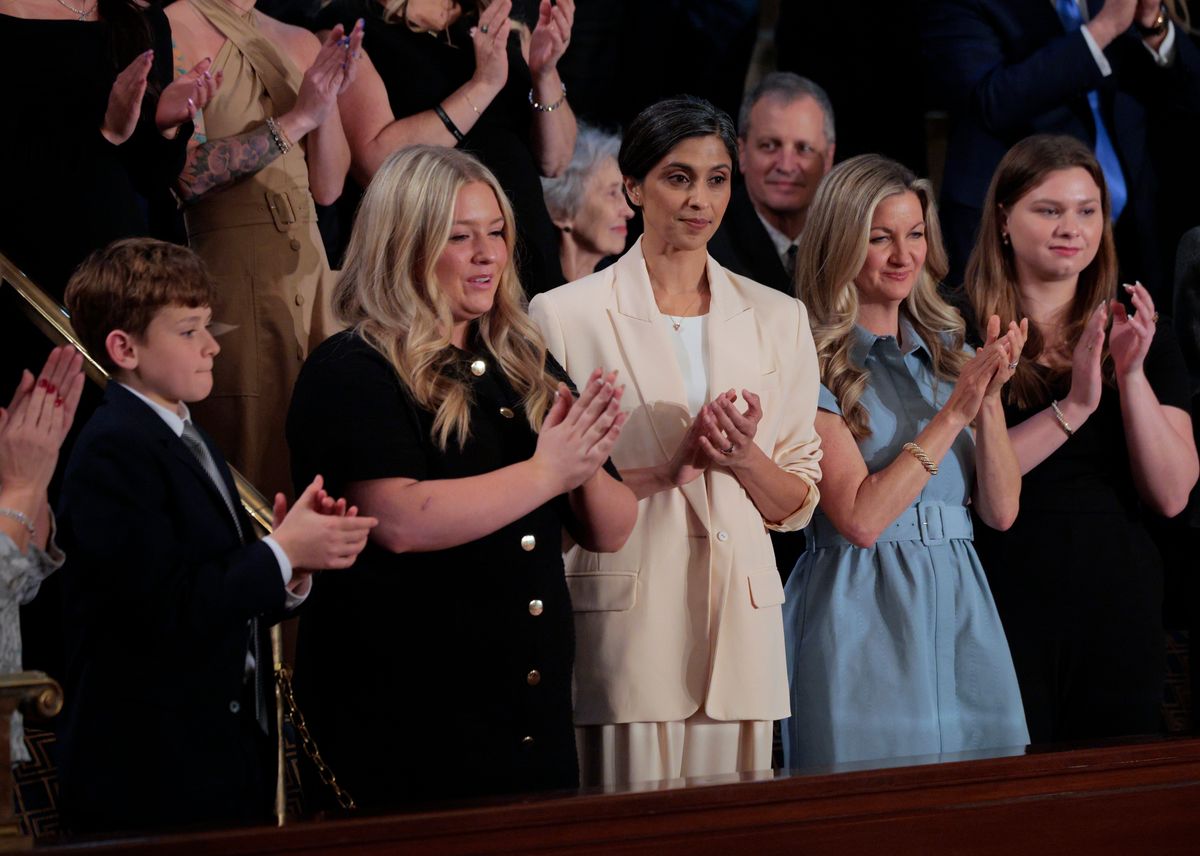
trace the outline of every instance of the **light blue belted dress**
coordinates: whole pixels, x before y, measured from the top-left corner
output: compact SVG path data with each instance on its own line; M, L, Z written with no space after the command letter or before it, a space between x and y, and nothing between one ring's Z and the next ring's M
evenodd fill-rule
M818 509L807 532L808 545L787 582L784 615L792 716L783 722L784 762L791 767L1023 746L1029 741L1020 694L1006 638L982 567L973 546L971 517L965 506L975 477L973 437L963 430L915 502L868 548L854 547ZM926 346L902 315L902 349L894 336L879 337L857 326L850 359L870 372L869 384L861 399L869 414L871 434L857 444L871 473L885 468L930 421L950 395L954 384L935 378ZM840 414L834 395L822 385L817 407Z

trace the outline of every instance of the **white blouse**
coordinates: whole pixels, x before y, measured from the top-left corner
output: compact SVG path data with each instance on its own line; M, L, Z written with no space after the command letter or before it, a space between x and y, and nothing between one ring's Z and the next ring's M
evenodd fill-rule
M693 417L706 402L708 385L707 346L707 315L673 318L663 313L662 318L668 332L684 382L689 410ZM680 325L677 331L674 326L677 321Z

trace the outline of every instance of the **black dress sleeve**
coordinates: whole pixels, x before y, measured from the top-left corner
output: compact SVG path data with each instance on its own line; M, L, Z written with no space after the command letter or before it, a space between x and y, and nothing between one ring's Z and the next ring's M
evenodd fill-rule
M287 422L287 436L291 451L294 484L298 494L317 473L323 476L330 494L339 495L349 482L398 477L420 480L428 478L432 442L429 436L429 418L411 399L389 362L355 333L341 333L328 340L310 356L297 379Z
M1168 323L1163 323L1158 326L1144 363L1144 372L1160 404L1179 408L1190 413L1191 401L1190 383L1187 367L1177 340Z

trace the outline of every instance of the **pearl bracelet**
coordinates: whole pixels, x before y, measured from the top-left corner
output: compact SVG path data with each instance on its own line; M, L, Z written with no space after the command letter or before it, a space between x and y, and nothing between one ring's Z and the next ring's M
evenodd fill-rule
M1056 420L1062 429L1066 434L1068 438L1073 436L1075 432L1066 419L1061 409L1057 400L1051 400L1051 407Z

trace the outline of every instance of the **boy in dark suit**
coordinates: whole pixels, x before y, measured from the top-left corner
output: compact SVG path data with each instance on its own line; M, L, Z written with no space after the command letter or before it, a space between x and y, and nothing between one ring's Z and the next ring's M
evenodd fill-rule
M64 575L68 662L65 712L60 733L61 808L65 825L76 832L115 831L180 825L268 821L274 790L274 707L266 629L307 597L313 570L350 566L375 522L325 496L318 476L288 511L282 494L275 495L273 536L256 541L221 452L190 422L187 404L203 399L211 391L213 360L220 348L210 333L212 286L199 259L188 249L148 239L129 239L92 254L72 276L65 298L83 345L113 374L102 403L79 437L66 470L59 511L59 541L68 557Z

